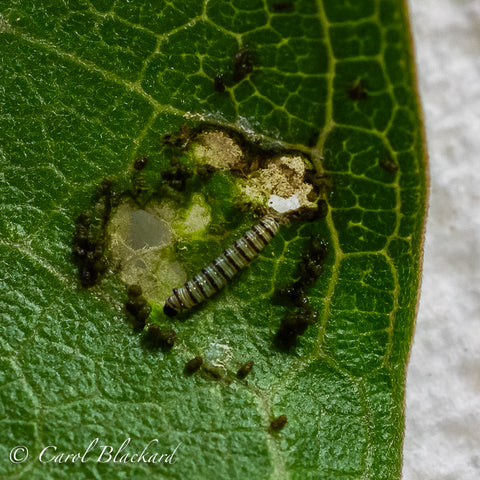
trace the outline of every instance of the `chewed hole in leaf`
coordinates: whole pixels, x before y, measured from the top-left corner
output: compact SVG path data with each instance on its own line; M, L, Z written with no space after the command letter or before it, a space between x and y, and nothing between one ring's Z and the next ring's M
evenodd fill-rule
M252 142L236 130L209 125L193 128L184 126L178 132L164 136L161 154L170 165L155 171L143 155L136 160L131 171L131 187L119 195L119 200L109 213L108 218L103 219L104 237L108 239L108 256L125 285L139 285L148 301L161 305L175 287L183 285L188 279L212 260L256 223L261 216L272 213L283 223L289 223L292 218L310 220L313 212L318 211L323 203L323 186L307 154L277 145L264 147L257 142Z

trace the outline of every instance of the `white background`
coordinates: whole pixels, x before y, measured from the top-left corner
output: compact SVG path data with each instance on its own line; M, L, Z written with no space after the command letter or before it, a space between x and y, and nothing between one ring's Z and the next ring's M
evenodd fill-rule
M403 480L480 480L480 87L480 0L409 0L421 98L425 116L431 186L429 211L425 244L423 281L415 334L407 376L406 417Z

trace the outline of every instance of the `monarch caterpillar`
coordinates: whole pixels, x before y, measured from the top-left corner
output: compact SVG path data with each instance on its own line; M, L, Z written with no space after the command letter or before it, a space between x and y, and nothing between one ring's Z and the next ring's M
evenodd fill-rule
M189 281L185 283L183 287L173 290L173 294L166 299L164 309L165 314L173 316L180 311L189 309L204 301L225 286L228 281L239 271L247 265L270 241L278 231L279 227L278 221L271 216L267 216L222 253L221 255Z

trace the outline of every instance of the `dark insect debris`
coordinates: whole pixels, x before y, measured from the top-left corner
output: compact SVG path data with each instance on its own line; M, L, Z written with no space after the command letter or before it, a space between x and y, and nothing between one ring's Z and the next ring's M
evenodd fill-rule
M139 171L144 169L147 166L148 162L148 158L145 156L140 156L134 163L134 169Z
M142 295L142 290L140 286L138 285L129 285L127 289L127 294L130 298L134 298L138 297Z
M207 177L211 175L217 171L218 169L212 165L204 164L205 165L200 165L196 167L196 172L199 177Z
M311 307L305 290L316 282L324 268L324 263L328 254L328 243L318 236L312 236L306 253L302 258L298 267L296 277L299 279L281 289L276 290L274 296L277 301L282 302L286 301L297 307L297 310L288 314L282 319L280 327L275 338L275 342L280 349L289 349L297 344L298 336L304 334L308 326L315 324L318 320L318 311Z
M291 220L300 220L304 222L310 222L321 219L325 218L328 212L328 208L326 202L323 200L318 200L316 208L305 207L301 207L295 210L288 213L288 218Z
M363 100L367 98L368 98L368 92L366 84L364 80L360 79L353 83L348 89L348 94L351 100L355 101L359 100Z
M115 191L113 189L113 181L106 177L97 188L94 197L94 204L92 208L79 215L75 222L75 230L72 249L73 258L79 269L79 276L81 285L86 288L90 287L98 283L105 272L107 267L107 259L105 255L106 240L105 228L111 212L112 206L117 200Z
M297 307L301 307L305 306L309 304L308 297L307 297L304 289L300 283L296 282L284 288L275 291L275 299L279 301L287 300L291 303Z
M244 379L252 370L254 365L254 362L251 360L249 360L239 369L237 373L237 377L240 379Z
M186 180L192 176L192 173L188 171L187 167L183 164L177 161L178 162L173 162L170 168L162 172L162 179L164 183L173 189L180 192L184 191L186 187Z
M217 74L214 79L214 87L216 92L223 93L225 90L225 84L224 75L222 74Z
M151 307L143 296L141 287L137 285L130 285L127 290L127 294L129 298L126 303L125 307L129 315L130 322L135 330L141 330L145 327L146 321L151 312Z
M203 363L203 360L201 356L197 356L189 361L187 363L184 370L186 374L191 375L199 370Z
M398 165L393 160L386 158L388 159L381 159L379 163L380 167L389 173L393 175L398 171Z
M308 326L315 324L318 320L318 311L307 305L307 306L299 308L298 310L286 316L282 319L280 328L277 333L276 338L276 343L278 347L287 349L296 345L297 343L297 337L304 334Z
M154 324L150 324L148 328L143 341L145 346L151 349L155 349L160 348L163 350L170 350L173 346L175 342L176 336L176 332L172 329L167 328L161 329L158 325Z
M248 49L242 49L235 55L234 64L233 81L236 83L240 81L253 71L252 55Z
M271 432L277 432L283 429L285 426L287 422L287 416L285 415L280 415L272 420L270 424L269 429Z
M300 306L306 303L302 299L305 295L305 289L313 284L318 279L324 268L324 263L328 254L328 243L318 236L311 236L309 246L307 252L302 258L300 262L295 276L299 279L285 288L280 289L275 292L276 299L287 298L292 301L295 305Z
M302 287L309 286L313 284L318 278L322 272L324 267L323 265L328 252L328 243L324 240L317 236L311 236L308 253L303 257L299 267L300 280L298 281Z

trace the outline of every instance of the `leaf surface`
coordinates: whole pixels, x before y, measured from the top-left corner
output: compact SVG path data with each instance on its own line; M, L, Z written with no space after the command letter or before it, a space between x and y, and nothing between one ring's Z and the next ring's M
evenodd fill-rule
M0 256L1 260L0 387L0 477L5 478L237 478L306 479L400 478L405 370L412 336L418 293L426 192L425 158L405 4L398 1L228 1L114 2L103 0L70 2L6 1L0 7L0 155L2 167L0 182ZM179 343L168 353L147 351L124 319L125 288L113 274L92 290L81 290L70 254L76 214L91 206L92 193L105 176L129 177L134 160L144 153L153 159L150 168L166 169L158 139L185 124L186 114L257 134L312 155L328 175L328 211L326 219L283 227L264 253L223 291L176 326ZM272 292L293 274L312 234L322 235L330 244L326 268L307 296L320 314L320 323L308 329L292 352L275 350L272 339L287 309L272 302ZM247 380L228 383L182 374L186 361L200 354L233 373L251 358L256 365ZM104 444L118 449L128 437L132 440L126 451L139 454L152 439L158 439L148 451L168 454L179 444L174 464L96 462ZM95 437L100 441L85 463L39 462L43 447L56 446L56 454L84 452ZM232 80L234 57L243 48L252 52L252 71L239 81ZM191 274L208 255L195 247L181 262ZM30 456L23 464L8 462L10 450L17 445L29 446ZM276 435L267 430L271 419L286 414L289 423ZM221 245L210 246L209 260L245 230L246 221ZM226 92L215 91L214 78L224 73ZM53 448L43 459L53 459Z

